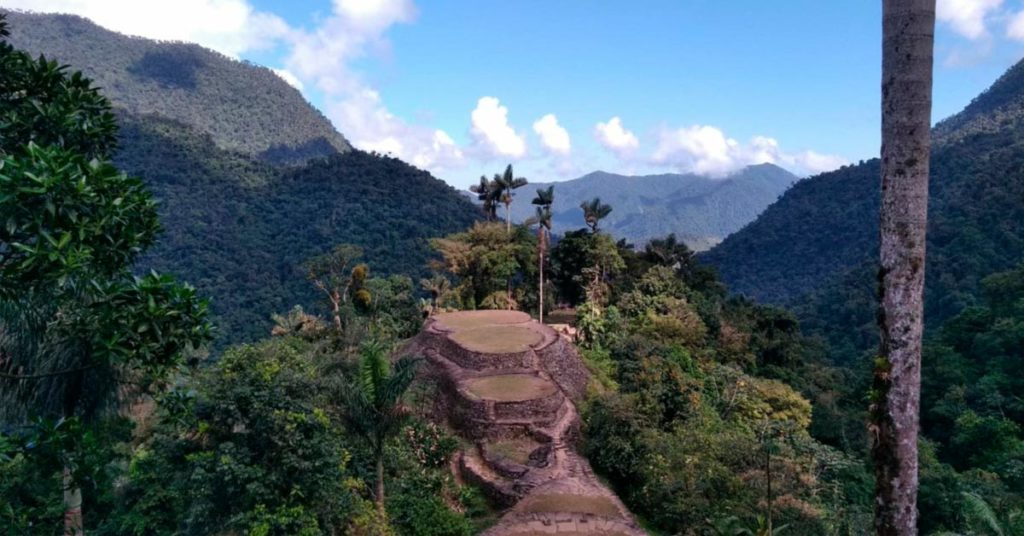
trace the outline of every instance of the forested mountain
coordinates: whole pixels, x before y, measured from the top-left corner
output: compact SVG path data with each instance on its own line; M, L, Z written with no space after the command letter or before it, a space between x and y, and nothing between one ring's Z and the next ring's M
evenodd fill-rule
M878 249L879 161L873 160L800 181L753 222L702 257L716 266L733 290L763 301L792 305L807 329L827 335L842 360L874 345L874 262ZM960 113L935 126L936 143L932 153L926 289L926 325L935 327L975 301L982 277L1011 268L1024 259L1024 129L1020 123L1024 113L1024 66L1018 64Z
M428 239L464 229L480 214L469 201L441 181L399 160L353 150L331 124L294 89L269 69L236 61L193 44L157 42L113 33L77 16L10 13L11 44L85 72L113 103L120 129L116 166L143 179L159 201L164 233L137 268L138 273L151 268L181 276L211 298L219 345L267 336L273 313L284 313L297 304L313 308L320 298L299 268L302 262L342 242L362 246L373 275L423 273L429 252Z
M70 15L12 13L8 14L11 30L9 42L17 48L72 66L92 79L116 108L135 114L160 116L178 121L208 135L220 148L234 150L272 162L298 162L349 150L349 144L322 114L307 102L303 96L270 69L232 59L194 44L156 41L122 35L102 28L84 18Z
M143 178L160 203L160 217L166 232L140 265L140 269L154 268L181 275L212 299L211 307L223 342L250 340L269 334L271 313L285 312L296 304L312 307L319 297L300 269L302 261L325 252L338 243L361 245L372 274L421 274L430 253L428 239L463 229L479 216L474 206L445 183L399 160L354 150L296 167L276 167L215 146L208 137L167 119L122 115L117 166Z
M715 179L693 174L669 174L642 176L628 176L596 171L572 180L554 183L532 183L517 192L518 199L512 206L513 220L521 221L532 215L535 208L528 202L536 189L555 185L555 202L552 208L554 231L559 234L583 227L583 214L580 208L580 202L597 197L614 208L612 212L600 225L617 238L624 238L631 242L642 243L674 233L694 249L703 250L717 243L752 220L798 178L782 168L769 164L748 167L728 177Z

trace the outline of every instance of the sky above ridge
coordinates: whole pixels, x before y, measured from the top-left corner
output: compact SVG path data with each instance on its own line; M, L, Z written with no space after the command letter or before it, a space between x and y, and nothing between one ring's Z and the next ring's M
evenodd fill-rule
M571 179L597 169L627 174L681 172L723 176L746 165L770 161L805 176L878 155L881 2L862 0L646 0L642 1L522 0L499 2L451 0L0 0L0 6L33 11L75 13L120 33L195 42L231 56L271 67L298 89L358 148L393 154L461 188L512 163L517 173L537 182ZM933 121L955 114L1024 54L1024 0L938 0Z

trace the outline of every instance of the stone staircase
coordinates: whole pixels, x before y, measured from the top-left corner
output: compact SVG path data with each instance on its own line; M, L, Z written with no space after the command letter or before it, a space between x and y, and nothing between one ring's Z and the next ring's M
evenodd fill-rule
M577 453L574 446L579 434L580 419L575 404L584 394L589 376L574 347L549 328L531 320L527 314L509 311L470 311L437 315L429 320L423 332L414 340L406 352L427 356L430 366L424 374L435 381L439 394L434 411L465 439L468 445L457 454L454 466L460 480L479 486L495 505L506 510L498 523L483 534L487 536L526 536L546 534L599 534L633 536L645 534L619 499L598 480L586 459ZM501 337L487 337L491 327Z

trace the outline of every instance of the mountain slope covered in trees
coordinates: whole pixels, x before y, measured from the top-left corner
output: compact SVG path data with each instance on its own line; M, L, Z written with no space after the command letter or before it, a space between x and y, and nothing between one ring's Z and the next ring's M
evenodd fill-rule
M269 334L271 313L285 312L294 305L313 306L319 297L301 269L302 262L344 242L362 247L372 274L421 274L430 253L428 239L463 229L479 216L474 206L445 183L399 160L354 150L296 167L276 167L215 146L208 138L183 125L162 118L121 116L121 148L115 163L127 172L143 177L160 204L160 217L166 232L142 262L142 269L153 267L182 275L213 299L211 305L223 342L250 340Z
M572 180L554 183L532 183L519 191L524 192L512 206L513 219L519 222L534 214L534 207L528 202L535 189L555 185L555 202L552 208L554 231L559 234L584 226L580 202L597 197L614 208L612 212L600 225L617 238L624 238L631 242L641 243L673 233L680 237L692 248L700 250L707 249L752 220L798 178L782 168L769 164L748 167L725 178L715 179L693 174L667 174L643 176L629 176L597 171Z
M135 114L161 116L186 124L211 137L218 147L237 151L269 161L294 163L349 150L350 145L322 114L308 103L301 94L270 69L232 59L194 44L156 41L122 35L102 28L84 18L70 15L34 14L11 12L9 18L11 29L10 43L20 49L72 66L92 79L116 108Z
M352 150L341 134L295 90L269 69L231 59L196 45L160 42L116 34L77 16L10 13L11 44L86 73L112 102L120 128L115 164L126 172L142 178L158 200L164 232L136 269L140 272L151 268L176 274L210 297L221 344L253 340L269 334L272 314L285 312L298 304L315 309L320 297L301 271L302 262L343 242L360 246L373 275L423 273L430 251L428 240L466 227L480 216L473 204L441 181L397 159Z
M876 159L800 181L753 222L702 257L717 267L732 290L765 301L793 305L807 328L823 334L847 357L874 345L874 269L878 246L879 163ZM1010 269L1024 259L1024 91L1024 64L1018 64L960 113L935 126L936 142L932 153L926 287L926 325L936 326L976 302L980 281L989 274Z

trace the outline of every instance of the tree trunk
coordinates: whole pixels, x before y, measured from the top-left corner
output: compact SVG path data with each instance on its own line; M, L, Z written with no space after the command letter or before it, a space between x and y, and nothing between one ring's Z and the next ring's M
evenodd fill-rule
M538 308L539 313L538 317L541 324L544 324L544 248L543 242L539 248L539 310ZM543 241L544 239L542 230L540 240Z
M511 232L510 208L510 203L505 203L506 211L506 215L507 233Z
M384 481L384 477L383 454L378 454L376 462L376 470L377 474L376 481L375 498L378 511L382 517L386 514L385 510Z
M334 292L331 297L333 317L333 321L336 328L339 333L342 329L342 324L340 310L340 297L337 292Z
M71 468L65 465L62 478L63 488L64 526L64 536L84 536L84 528L82 510L82 497L81 490L73 480Z
M930 125L935 8L935 0L883 0L882 133L881 162L880 258L880 306L878 318L880 330L880 351L874 369L870 426L876 482L874 531L880 536L908 536L917 534L918 449L920 374L930 140Z

